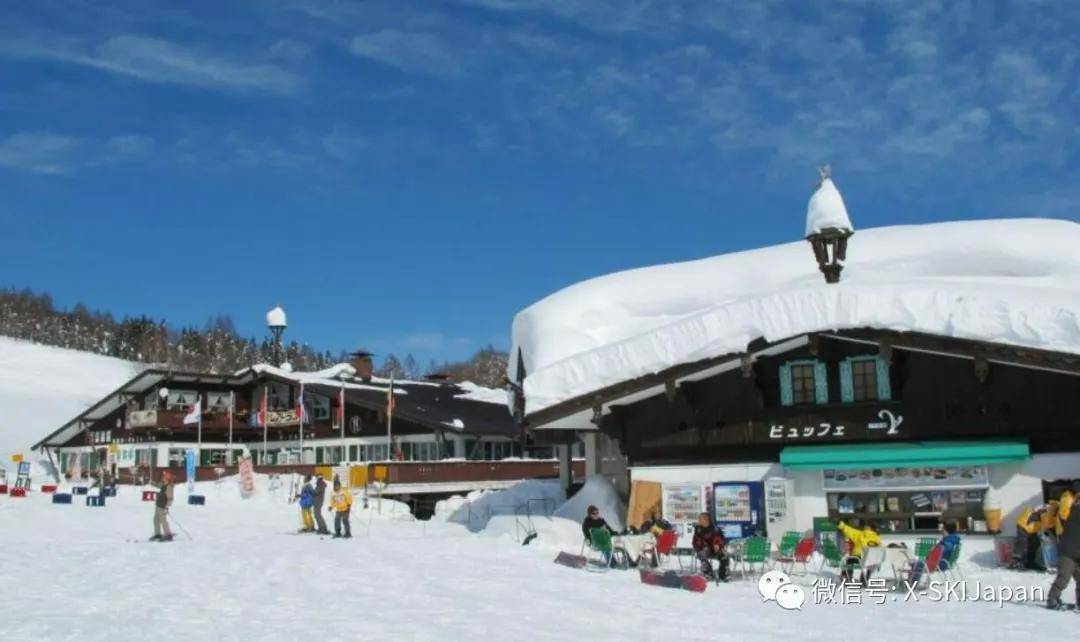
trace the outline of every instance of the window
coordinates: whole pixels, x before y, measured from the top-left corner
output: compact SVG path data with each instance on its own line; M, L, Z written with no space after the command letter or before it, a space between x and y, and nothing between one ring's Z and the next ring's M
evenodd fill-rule
M848 357L840 363L841 396L843 402L852 402L886 400L891 399L891 387L888 363L879 357L873 356Z
M828 389L826 368L824 363L814 360L802 360L785 363L779 369L781 405L786 406L804 404L823 404L828 403Z
M166 407L168 411L187 411L193 406L198 398L198 392L190 390L170 390L167 398Z
M330 398L325 396L310 394L305 394L306 402L311 412L312 420L330 420L331 412Z
M222 411L228 411L231 406L231 396L229 392L225 391L212 391L207 393L207 408L210 409Z
M290 399L289 386L284 384L274 382L270 382L262 386L256 387L253 392L252 408L256 410L261 407L264 391L267 390L267 404L268 410L277 411L287 410L291 409Z

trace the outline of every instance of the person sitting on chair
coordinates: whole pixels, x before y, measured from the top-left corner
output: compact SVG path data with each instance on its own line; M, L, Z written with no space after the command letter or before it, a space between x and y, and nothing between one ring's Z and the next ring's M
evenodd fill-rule
M591 531L594 529L605 529L612 535L617 535L616 531L610 527L605 520L601 517L598 507L591 505L587 509L587 514L582 523L582 531L586 542L592 545L592 536ZM603 554L606 565L611 563L611 551L604 551Z
M840 577L842 582L852 581L852 571L860 566L866 548L881 546L882 541L878 533L876 524L872 521L867 521L861 530L839 521L837 526L840 531L848 540L851 544L850 554L845 558ZM864 573L860 580L864 585L870 577L870 569L864 569Z
M710 515L703 511L699 516L698 521L694 528L692 546L699 561L702 573L706 578L721 581L728 581L728 560L725 550L725 541L722 533L714 527ZM712 559L718 560L718 572L714 572Z

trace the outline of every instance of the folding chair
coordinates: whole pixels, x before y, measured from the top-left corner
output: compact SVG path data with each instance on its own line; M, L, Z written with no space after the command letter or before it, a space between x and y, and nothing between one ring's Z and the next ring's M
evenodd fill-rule
M793 573L796 564L803 564L803 570L802 575L807 575L809 572L808 563L814 553L816 542L813 537L805 537L796 544L790 555L786 556L782 554L775 560L780 564L781 570L790 575Z
M751 573L755 564L759 565L759 569L763 575L767 566L770 562L769 549L769 541L761 537L750 537L745 540L743 545L742 552L741 561L747 573Z
M642 548L641 557L639 560L647 555L652 555L655 565L659 567L663 565L666 560L670 559L678 541L678 532L669 529L658 534L654 544L648 544ZM681 560L679 562L680 569L682 567Z
M959 564L959 559L961 547L959 542L952 550L949 555L938 565L942 567L942 571L947 577L955 573L957 579L964 579Z
M586 559L590 561L596 562L596 566L605 571L617 562L624 569L628 567L628 559L626 553L620 549L615 548L613 542L611 533L605 528L594 528L590 530L590 541L587 542L589 551L599 553L601 557L597 560ZM621 553L623 562L619 563L616 560L616 553ZM583 541L583 555L586 543Z
M836 569L838 574L842 569L843 563L843 555L834 540L830 539L825 539L821 544L820 551L822 559L817 572L820 575L826 566Z
M789 531L784 533L778 545L778 554L773 563L780 563L784 559L793 557L795 548L802 538L800 533L793 531Z
M865 549L859 563L860 579L865 583L868 573L879 571L884 561L886 552L884 548L879 546L873 546Z
M914 553L915 558L920 561L924 561L930 552L937 543L937 539L930 537L922 537L917 539L915 546Z
M925 560L913 560L912 566L907 569L906 576L902 575L902 580L907 583L912 581L912 577L918 570L918 575L913 579L916 586L922 581L924 576L927 580L928 585L933 574L940 571L939 567L942 558L943 548L941 545L935 545L928 554Z

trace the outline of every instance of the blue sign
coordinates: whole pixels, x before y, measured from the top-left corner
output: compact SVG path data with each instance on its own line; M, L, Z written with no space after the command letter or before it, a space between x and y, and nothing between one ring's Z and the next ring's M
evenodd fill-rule
M23 461L19 463L18 474L20 476L29 476L31 469L31 463L28 461Z

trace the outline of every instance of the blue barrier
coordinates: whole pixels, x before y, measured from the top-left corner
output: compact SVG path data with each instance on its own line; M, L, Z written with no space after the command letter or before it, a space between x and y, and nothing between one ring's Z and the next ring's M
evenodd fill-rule
M101 507L105 507L105 497L101 496L91 496L87 495L86 498L86 506Z
M54 493L52 496L52 504L72 504L72 495L69 493Z
M205 496L201 495L188 495L188 505L205 505Z

